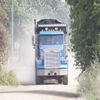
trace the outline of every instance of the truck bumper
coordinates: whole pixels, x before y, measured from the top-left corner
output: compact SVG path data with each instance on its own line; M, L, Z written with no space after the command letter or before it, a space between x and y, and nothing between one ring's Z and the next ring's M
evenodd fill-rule
M37 69L37 76L61 76L68 75L68 69Z

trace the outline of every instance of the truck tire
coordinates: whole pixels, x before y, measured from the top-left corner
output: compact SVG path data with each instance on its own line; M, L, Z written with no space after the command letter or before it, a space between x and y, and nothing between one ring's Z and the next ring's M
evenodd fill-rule
M59 78L58 83L62 83L62 79L60 79Z
M63 80L63 84L68 85L68 75L64 75Z
M36 84L38 85L39 84L43 84L43 78L41 76L37 76L36 79Z

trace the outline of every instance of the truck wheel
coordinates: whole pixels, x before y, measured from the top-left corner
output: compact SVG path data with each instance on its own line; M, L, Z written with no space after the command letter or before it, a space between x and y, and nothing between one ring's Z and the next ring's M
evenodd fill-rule
M62 83L62 79L60 79L59 78L58 83Z
M43 84L43 78L41 76L37 76L36 79L36 84Z
M63 80L63 84L68 85L68 75L64 75Z

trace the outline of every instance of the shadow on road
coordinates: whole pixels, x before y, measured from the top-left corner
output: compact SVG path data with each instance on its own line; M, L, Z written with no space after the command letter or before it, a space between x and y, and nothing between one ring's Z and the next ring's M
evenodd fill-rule
M34 90L32 91L14 91L0 92L1 93L3 94L8 93L19 93L17 94L22 93L30 93L37 94L50 95L64 97L72 98L76 98L80 97L80 95L75 93L64 92L56 91L42 90Z

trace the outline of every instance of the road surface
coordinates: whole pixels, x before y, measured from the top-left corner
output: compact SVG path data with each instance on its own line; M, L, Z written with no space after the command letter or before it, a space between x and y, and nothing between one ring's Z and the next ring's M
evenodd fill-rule
M43 85L34 85L20 86L16 87L6 86L0 86L0 100L79 100L78 97L79 99L79 95L76 90L77 90L77 86L75 85L70 85L66 86L68 85L56 84L45 84Z

